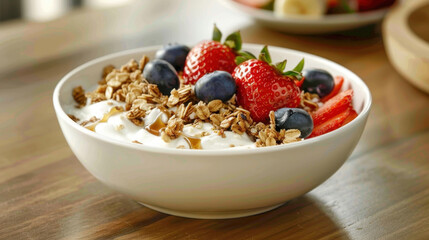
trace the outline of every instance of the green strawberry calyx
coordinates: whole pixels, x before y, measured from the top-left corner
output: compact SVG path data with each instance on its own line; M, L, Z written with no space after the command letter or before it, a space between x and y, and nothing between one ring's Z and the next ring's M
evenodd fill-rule
M242 45L242 41L240 31L236 31L226 37L225 41L223 44L234 50L235 52L239 52L241 49ZM212 40L214 41L221 42L222 36L222 35L221 31L217 28L216 23L214 26Z
M272 59L267 46L264 46L260 53L258 59L267 63L274 67L279 73L285 76L287 76L295 80L300 80L303 78L302 73L302 71L304 67L304 58L291 70L285 71L287 60L282 61L275 64L272 64ZM256 59L256 58L252 53L245 51L238 51L238 55L235 60L237 65L238 65L248 60L252 59Z

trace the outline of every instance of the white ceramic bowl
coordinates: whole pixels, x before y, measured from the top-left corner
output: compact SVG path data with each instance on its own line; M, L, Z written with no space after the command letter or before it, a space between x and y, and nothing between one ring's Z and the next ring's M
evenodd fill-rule
M329 178L344 162L356 146L363 131L371 105L371 96L367 87L359 77L345 68L333 62L307 53L276 47L269 47L274 61L288 58L288 66L295 66L303 57L307 68L312 67L323 68L335 75L345 76L344 88L353 88L355 93L352 103L359 114L357 118L345 126L327 134L305 141L278 146L252 149L196 150L156 148L108 139L82 127L71 120L63 110L63 106L74 102L71 93L74 86L81 85L87 89L96 85L103 67L108 64L122 65L132 58L138 59L144 54L152 58L155 52L161 46L154 46L122 52L95 59L71 71L57 84L53 97L54 107L63 133L69 145L76 156L88 171L104 184L132 198L150 208L174 215L196 218L231 218L251 215L267 211L311 190ZM254 53L259 52L263 45L244 44L244 49Z
M367 12L348 14L339 14L327 15L320 18L290 17L276 17L272 11L254 8L231 0L218 0L226 7L248 16L257 22L269 28L286 33L305 34L321 34L334 32L352 29L370 24L376 23L381 21L387 12L387 8Z

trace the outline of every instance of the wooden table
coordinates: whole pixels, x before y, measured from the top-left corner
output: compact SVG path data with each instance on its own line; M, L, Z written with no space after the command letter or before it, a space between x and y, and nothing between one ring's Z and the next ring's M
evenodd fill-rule
M276 210L255 216L229 220L197 220L171 216L148 209L102 185L84 169L68 147L58 126L51 102L52 91L59 79L73 68L94 57L123 49L141 46L147 36L137 36L131 39L110 41L60 57L11 72L0 72L0 104L0 239L194 239L429 239L429 96L410 85L394 70L387 60L377 28L364 28L355 33L347 33L324 36L297 36L281 34L253 25L230 12L225 12L219 20L224 24L231 19L241 19L243 39L247 42L275 45L309 52L338 62L361 76L370 88L373 96L373 106L365 131L357 148L341 169L327 181L309 193L293 200ZM188 36L187 41L194 42L199 40L200 33ZM225 10L216 3L210 3L214 12ZM213 15L201 22L210 28ZM201 9L204 4L196 0L191 2ZM228 28L233 29L236 23L231 23Z

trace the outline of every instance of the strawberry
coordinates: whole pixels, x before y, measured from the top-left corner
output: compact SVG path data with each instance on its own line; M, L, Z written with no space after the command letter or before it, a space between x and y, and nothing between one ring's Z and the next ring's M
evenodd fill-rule
M236 65L235 60L236 54L241 48L241 37L239 32L233 33L227 37L224 44L220 43L222 35L219 29L214 25L213 40L201 42L193 48L192 48L186 58L183 76L184 84L194 84L205 74L220 70L232 73Z
M352 100L353 92L354 91L350 89L350 90L345 91L338 94L334 97L329 100L321 107L312 114L313 120L314 125L315 127L325 122L325 121L350 108Z
M280 62L275 66L271 65L271 59L266 45L262 50L259 59L253 59L254 57L247 55L238 56L236 60L239 64L235 69L232 75L236 82L237 89L236 94L238 104L250 111L251 117L258 122L267 122L269 117L269 112L274 111L280 108L287 107L294 108L298 106L300 102L300 90L294 80L302 78L301 72L305 61L301 61L294 70L283 73L287 61Z
M332 131L344 125L344 123L346 120L350 115L353 110L351 106L348 107L348 108L317 126L315 124L315 126L311 134L308 138L319 136Z
M327 0L327 1L326 3L328 8L332 8L337 7L340 3L340 1L338 0Z
M327 101L339 93L343 84L344 80L345 79L341 76L336 76L334 80L334 85L335 83L333 90L326 96L321 99L322 102L326 102Z
M357 3L359 11L368 11L382 8L387 7L391 5L396 1L394 0L357 0Z
M358 116L358 115L354 109L349 110L351 111L350 114L345 120L342 126L343 126L350 122Z
M300 89L303 83L304 83L305 77L302 77L301 80L295 80L295 83Z

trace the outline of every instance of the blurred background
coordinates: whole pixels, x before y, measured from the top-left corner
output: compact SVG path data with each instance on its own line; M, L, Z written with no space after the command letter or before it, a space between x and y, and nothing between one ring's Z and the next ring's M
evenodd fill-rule
M0 58L0 72L9 71L81 51L94 52L101 50L98 55L141 46L164 44L170 42L181 42L192 44L210 37L213 23L217 24L226 33L247 27L255 29L255 24L251 17L246 17L240 10L225 7L223 3L234 2L230 0L217 1L213 0L102 0L0 0L0 56L8 56ZM365 38L380 37L378 25L372 25L368 28L334 35L334 39L340 36L351 36L357 38ZM275 41L271 36L267 38L258 38L256 34L251 36L244 40L248 42L261 42L269 44L268 39ZM265 4L271 0L240 0L233 3L245 2ZM258 28L259 34L265 34L265 28ZM339 17L334 24L340 24L343 20ZM310 49L299 49L309 51ZM389 0L380 0L384 2Z
M0 58L0 71L8 71L80 51L90 48L93 53L103 43L108 47L102 47L100 54L142 46L163 44L170 42L186 42L192 44L200 40L211 36L212 27L215 22L220 25L226 33L240 28L250 21L225 10L217 1L208 0L196 1L183 0L185 1L169 0L156 1L148 0L0 0L0 56L9 56Z
M295 233L285 235L303 239L330 233L326 236L337 237L345 235L344 239L376 239L398 231L405 235L390 235L392 239L413 239L405 234L415 234L415 239L429 239L423 232L428 215L429 96L423 89L429 92L429 0L406 0L390 9L368 10L361 14L335 15L338 9L332 10L330 16L310 19L304 18L277 18L268 4L268 0L0 0L0 147L0 204L4 209L0 215L0 235L10 239L32 238L55 239L78 235L105 234L110 237L137 231L154 231L153 236L159 237L159 226L146 228L146 223L154 224L166 217L148 213L136 203L101 186L78 162L65 141L57 122L52 104L52 93L58 81L73 69L92 59L108 54L134 48L178 42L190 45L211 37L214 22L225 35L240 29L243 42L285 47L311 53L336 62L353 71L363 79L371 91L373 103L370 115L360 142L341 170L323 185L310 193L271 213L231 222L204 222L202 232L220 236L222 223L228 237L249 235L267 228L276 233L282 229L292 229ZM168 234L182 231L188 239L198 222L167 218L164 230ZM304 2L314 3L323 0L275 0L287 6L298 4L299 8L279 8L299 11L314 10L316 5L299 5ZM316 34L309 32L363 21L359 27L341 31ZM353 0L370 5L376 3L384 4L391 0ZM404 3L416 5L417 11L410 13ZM387 11L391 26L381 22ZM326 0L334 6L348 0ZM291 28L308 34L291 34ZM341 9L357 10L351 5ZM388 58L399 60L393 65ZM386 46L391 46L392 52L386 51ZM244 224L240 231L235 227ZM401 21L392 14L403 17ZM404 30L408 26L414 30ZM277 15L287 14L281 11Z

